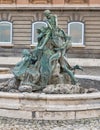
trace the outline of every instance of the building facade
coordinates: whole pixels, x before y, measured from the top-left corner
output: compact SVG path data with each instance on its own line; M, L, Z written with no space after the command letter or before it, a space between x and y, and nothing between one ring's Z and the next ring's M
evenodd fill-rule
M78 58L100 58L100 1L98 0L21 0L0 0L0 56L20 56L21 54L22 49L26 49L24 48L31 49L35 47L37 43L37 34L36 29L41 27L42 26L46 26L46 24L44 20L43 11L46 9L50 9L53 13L57 15L59 27L63 29L66 33L72 37L72 49L68 52L69 57Z

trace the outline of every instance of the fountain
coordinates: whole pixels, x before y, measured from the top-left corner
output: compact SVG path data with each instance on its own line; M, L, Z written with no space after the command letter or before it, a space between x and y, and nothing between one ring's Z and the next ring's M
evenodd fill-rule
M47 9L44 13L46 19L47 27L43 27L37 30L38 32L38 43L37 47L30 52L27 50L22 51L23 59L16 64L12 71L14 76L5 82L0 84L0 98L0 116L11 118L17 118L33 120L68 120L72 119L74 120L78 119L100 117L100 93L98 89L94 88L85 88L80 85L75 76L75 69L84 70L78 65L71 67L67 60L67 52L71 46L71 37L66 34L63 30L58 27L57 22L57 17L48 10Z

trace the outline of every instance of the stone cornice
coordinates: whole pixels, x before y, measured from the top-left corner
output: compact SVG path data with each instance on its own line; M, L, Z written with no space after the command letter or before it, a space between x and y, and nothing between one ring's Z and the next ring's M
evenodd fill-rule
M47 9L54 10L100 10L100 5L86 5L88 4L80 5L82 4L74 5L48 5L50 4L46 5L41 5L43 4L39 5L30 5L32 4L28 5L24 4L26 5L14 5L16 4L10 5L11 4L7 5L0 5L0 10L43 10Z

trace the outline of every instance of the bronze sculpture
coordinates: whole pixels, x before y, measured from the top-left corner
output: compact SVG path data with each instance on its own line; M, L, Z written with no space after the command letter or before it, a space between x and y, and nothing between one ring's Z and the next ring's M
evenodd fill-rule
M63 75L63 79L64 77L66 80L66 76L69 76L71 80L71 83L75 85L77 83L73 70L76 69L81 69L78 65L71 67L67 61L66 54L69 49L71 46L71 37L66 34L62 29L58 27L57 20L57 16L52 14L50 10L45 10L44 13L46 20L47 26L37 30L38 34L38 43L37 47L30 52L28 50L24 50L23 53L23 59L17 64L16 65L12 71L14 75L14 78L19 81L19 86L17 86L17 88L19 91L23 91L23 89L26 86L30 88L30 92L44 89L48 84L50 84L53 74L57 66L58 63L59 65L59 74Z

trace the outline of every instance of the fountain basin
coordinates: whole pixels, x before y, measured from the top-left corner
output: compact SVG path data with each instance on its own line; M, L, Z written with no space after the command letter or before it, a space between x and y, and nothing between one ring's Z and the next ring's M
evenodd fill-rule
M99 90L100 92L100 76L86 75L76 75L76 79L77 77L79 84L80 82L80 86L81 86L88 89L91 88L95 88Z
M77 81L81 84L79 85L85 88L92 88L90 87L98 89L100 92L100 76L84 75L75 75L75 77L79 80ZM15 77L12 75L14 74L0 74L0 83L5 82L11 78Z
M53 94L35 93L12 93L0 92L0 117L17 118L25 119L40 120L60 120L79 119L96 117L100 117L100 92L87 94L67 94L69 95L63 94Z
M14 93L0 92L0 117L8 118L12 118L38 120L68 120L72 119L74 120L88 118L96 118L100 117L100 92L93 93L75 94L55 94L35 93ZM100 77L98 76L80 75L76 75L76 77L79 81L82 86L84 87L88 87L88 88L92 87L96 88L100 90L99 85L100 87ZM11 74L2 74L0 78L0 82L3 82L8 80L8 79L13 77L13 75Z

